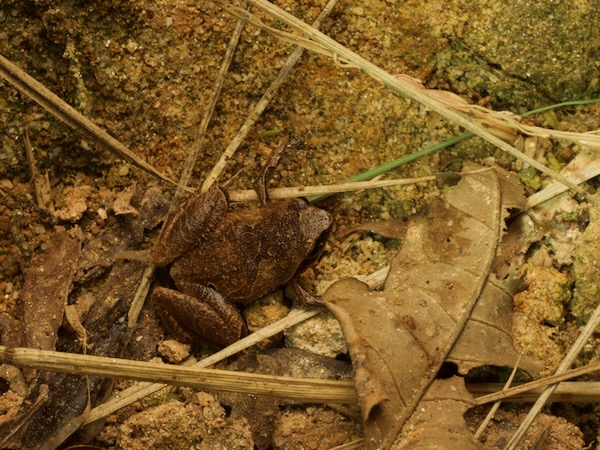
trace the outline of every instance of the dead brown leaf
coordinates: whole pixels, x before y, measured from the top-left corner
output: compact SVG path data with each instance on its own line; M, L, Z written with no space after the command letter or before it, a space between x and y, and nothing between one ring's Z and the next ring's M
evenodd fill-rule
M515 351L511 334L512 322L513 296L514 292L508 288L508 283L499 282L495 276L490 274L465 327L448 356L447 360L456 363L461 374L466 374L470 369L485 365L492 365L512 367L516 364L519 356ZM537 373L543 366L539 361L523 354L518 363L520 368L531 374Z
M412 449L417 448L443 450L481 450L485 448L469 431L463 417L464 413L472 406L472 396L466 389L461 377L453 377L445 380L435 380L431 385L422 399L418 408L410 418L406 428L411 430L403 434L394 444L394 449Z
M20 347L24 345L24 339L23 326L20 320L3 311L0 315L0 342L3 346L10 347ZM21 369L8 364L1 364L0 369L3 379L9 383L11 390L24 397L29 386Z
M513 364L517 358L510 337L510 295L499 282L487 280L501 233L501 190L496 172L490 171L465 178L445 195L445 200L436 200L410 224L403 246L394 259L383 292L369 291L366 285L354 279L342 280L331 287L324 295L325 302L342 324L355 370L355 381L365 425L365 439L368 448L389 448L425 394L442 364L448 357L457 362L461 371L483 364ZM475 306L481 296L481 305Z
M23 448L41 448L47 442L61 442L77 430L70 425L74 422L81 424L90 399L94 405L102 399L103 393L109 387L101 377L86 377L76 374L46 373L42 372L38 377L26 400L21 416L24 423L19 423L19 427L23 426L24 434L19 438ZM129 338L129 331L122 319L126 314L138 282L144 270L144 264L139 262L115 263L115 265L107 281L98 294L97 301L82 323L89 335L90 354L102 356L120 357ZM39 385L47 385L49 389L48 396L31 416L27 402L35 392L34 388ZM73 353L81 351L80 345L72 335L59 350Z
M23 320L25 324L25 332L27 347L46 350L54 350L56 345L58 328L62 324L64 309L76 268L77 259L80 251L80 245L78 241L72 238L65 232L60 232L55 234L49 244L48 248L33 259L31 265L25 272L25 282L22 297Z

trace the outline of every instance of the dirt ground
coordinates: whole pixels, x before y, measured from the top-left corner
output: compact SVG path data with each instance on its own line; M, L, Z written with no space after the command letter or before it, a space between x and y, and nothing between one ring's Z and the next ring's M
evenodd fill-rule
M3 0L0 6L0 52L168 177L180 179L236 20L209 1L144 0L83 2ZM600 90L599 0L550 3L525 0L387 1L341 1L321 27L326 34L393 74L406 74L419 79L429 88L446 89L482 106L521 113L538 107L570 100L598 97ZM83 255L74 272L69 303L82 305L102 291L118 251L147 249L158 233L158 224L175 189L101 148L56 119L4 81L0 84L0 312L19 319L25 268L63 232L79 241ZM306 52L216 182L227 189L251 189L272 152L288 141L300 143L282 156L269 187L335 184L366 170L462 133L461 129L410 100L400 98L358 70L339 66L326 57ZM256 425L231 404L233 400L194 390L174 388L110 415L92 442L101 448L250 448L330 448L362 438L357 410L334 405L260 404L259 410L274 412L273 423ZM332 196L317 205L332 213L335 225L319 264L306 272L302 280L319 294L334 280L352 274L365 275L386 265L398 248L398 241L375 235L345 237L344 231L358 224L411 216L444 188L443 181ZM194 168L190 187L198 188L294 48L249 24L244 28ZM544 311L527 320L537 320L544 347L529 350L553 368L571 342L590 305L569 304L576 274L594 287L593 276L575 264L575 238L561 238L556 232L541 245L549 248L550 272L542 274L534 267L526 270L530 287L539 275L555 284L541 295L554 315ZM474 138L391 171L386 178L415 177L460 170L463 161L472 159L517 172L529 195L545 186L549 180L480 139ZM137 359L181 360L171 347L157 351L158 344L170 336L148 304L124 354ZM325 317L294 338L305 349L338 359L349 370L343 339L334 319ZM600 110L595 105L565 108L527 119L536 125L581 132L600 128ZM545 412L565 418L564 443L580 428L587 446L596 440L600 423L595 405L556 404ZM529 137L517 143L529 154L557 171L582 150L579 145ZM325 4L322 0L284 1L274 3L308 23L314 21ZM558 230L584 233L590 214L584 201L563 215ZM2 384L2 411L8 413L19 400L8 380ZM33 182L35 173L48 177L48 198L38 199ZM510 407L502 416L508 429L522 412ZM598 356L595 343L590 343L584 361L594 361ZM27 159L25 136L30 140L34 161ZM191 350L198 356L210 351L201 345ZM2 345L10 345L2 323ZM486 440L501 449L502 438ZM124 388L129 383L118 381L115 388ZM595 193L596 181L585 186ZM269 25L273 20L258 14Z

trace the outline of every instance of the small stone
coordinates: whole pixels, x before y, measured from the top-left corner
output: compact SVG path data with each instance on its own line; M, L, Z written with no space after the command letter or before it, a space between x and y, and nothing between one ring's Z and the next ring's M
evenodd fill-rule
M105 208L98 208L97 212L98 216L101 220L106 220L108 216L107 217L107 212Z
M158 347L158 352L163 359L172 364L179 364L190 355L191 348L191 344L185 344L172 339L168 339L161 342Z
M121 166L120 166L118 170L118 175L121 176L127 176L129 173L129 165L125 164Z
M286 346L290 347L299 348L314 353L325 356L332 357L347 353L347 349L343 333L340 324L330 312L323 312L317 316L306 321L286 331L285 335L286 341Z
M10 180L6 179L1 179L0 182L0 187L5 189L9 190L13 188L13 184Z

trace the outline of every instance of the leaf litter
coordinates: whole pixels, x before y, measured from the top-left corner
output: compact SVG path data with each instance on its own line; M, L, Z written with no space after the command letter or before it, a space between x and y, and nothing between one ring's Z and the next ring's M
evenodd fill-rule
M92 355L122 357L133 332L122 319L126 316L145 267L144 262L115 262L106 280L96 295L96 300L81 320L77 317L77 323L71 322L71 329L58 333L76 269L84 267L79 259L79 242L64 233L57 233L50 247L32 261L32 268L26 271L23 302L26 317L25 338L31 348L55 349L72 353L87 353ZM50 448L59 444L70 436L83 422L91 404L111 390L112 383L100 377L85 377L74 374L59 374L48 372L40 372L33 375L30 389L18 414L9 425L2 426L2 439L5 445L21 445L25 448ZM146 207L155 204L156 200L141 197L155 194L151 188L145 191L139 191L135 202L138 209L144 213L142 220L125 220L120 227L106 228L100 240L111 242L118 241L120 245L130 249L138 247L143 240L144 223L156 223L156 215L162 212L160 208ZM90 252L102 252L102 247L90 245L84 250L85 258L99 261L99 257L89 257ZM80 279L87 279L86 274L80 274ZM41 298L38 289L44 294Z

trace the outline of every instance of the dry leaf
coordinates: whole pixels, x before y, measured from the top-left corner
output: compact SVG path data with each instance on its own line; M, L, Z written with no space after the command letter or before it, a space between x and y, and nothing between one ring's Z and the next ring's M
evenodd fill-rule
M57 331L63 320L64 306L71 287L71 283L76 269L77 260L80 250L80 243L69 236L64 232L54 234L47 249L33 259L31 265L25 272L25 283L22 296L23 320L25 324L25 331L27 347L45 350L54 350L57 338Z
M5 312L0 312L0 343L6 347L20 347L24 346L24 339L23 326L20 320ZM0 364L0 372L2 375L2 379L9 383L11 390L23 397L25 396L29 387L29 383L27 382L21 369L8 364Z
M355 371L355 381L365 424L365 440L369 448L388 448L413 412L443 363L449 356L458 362L463 370L482 364L506 364L516 361L516 353L512 346L506 304L510 305L510 294L498 283L487 283L491 265L495 257L501 226L501 192L496 172L490 171L465 178L454 188L448 191L445 201L436 200L410 224L403 246L393 261L383 292L374 292L355 279L342 280L331 287L324 296L327 305L340 321L348 342ZM502 355L497 363L490 353L490 346ZM464 331L464 337L450 356L453 346ZM482 305L473 310L483 291ZM495 305L494 300L499 294L501 301ZM469 321L472 311L474 320Z
M419 407L411 417L406 428L410 430L398 439L394 444L394 449L414 449L457 450L481 450L486 447L476 440L469 431L463 417L465 412L473 405L471 395L466 389L462 378L454 377L446 380L435 380L430 387L420 403Z
M31 417L27 422L27 429L22 439L23 448L39 448L48 441L62 441L75 431L70 425L75 421L82 422L81 416L85 411L91 398L92 402L102 397L103 391L107 386L104 379L97 377L86 377L75 374L51 373L42 373L35 382L47 384L49 388L48 398ZM120 357L129 337L126 321L121 320L126 316L129 305L145 266L141 262L116 263L107 281L100 291L96 302L84 320L83 325L88 332L89 353L94 355ZM59 350L74 353L80 352L80 346L76 339L72 338Z
M456 363L461 374L466 374L470 369L484 365L491 365L513 367L517 362L519 355L515 350L511 334L512 324L513 296L514 292L508 289L508 283L504 283L497 280L494 274L490 274L464 329L448 356L447 360ZM522 354L518 366L531 374L536 374L545 365L534 358Z

